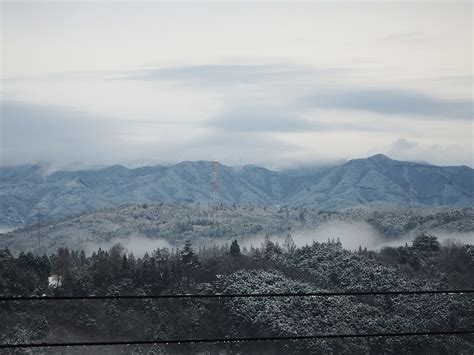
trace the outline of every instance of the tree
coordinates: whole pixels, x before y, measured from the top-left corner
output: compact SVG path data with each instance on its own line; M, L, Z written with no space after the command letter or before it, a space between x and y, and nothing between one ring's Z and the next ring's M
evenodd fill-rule
M424 253L428 253L439 252L440 250L440 244L435 236L423 233L415 238L413 242L413 248L418 251Z
M296 244L295 244L291 234L289 233L288 232L283 243L283 249L289 254L293 254L296 249Z
M192 247L192 244L190 240L186 240L185 244L182 251L180 253L180 259L181 263L185 266L191 267L195 267L197 265L198 259Z
M124 254L122 258L122 259L119 276L122 278L124 278L129 277L130 271L130 269L128 259L126 255Z
M240 256L241 254L240 246L239 245L236 239L233 239L235 240L231 243L230 250L230 254L235 257L236 256Z
M192 247L192 244L190 240L187 240L184 245L183 249L180 253L180 262L184 272L183 280L188 287L190 283L190 278L192 275L194 270L198 268L200 264L199 260Z
M49 274L50 276L51 270L51 264L48 257L45 255L41 256L43 257L37 257L36 260L36 272L39 276L40 280L47 283L48 279Z
M54 261L52 269L54 273L58 275L60 280L63 280L65 276L69 273L72 267L72 259L69 250L66 248L59 248L57 252L57 256L55 260Z
M275 243L270 240L270 237L267 233L265 236L263 250L265 259L272 259L275 255L279 255L282 254L282 250L278 243Z
M123 256L125 256L125 248L120 243L113 245L109 250L109 260L110 264L111 276L115 277L116 278L118 277L123 263Z

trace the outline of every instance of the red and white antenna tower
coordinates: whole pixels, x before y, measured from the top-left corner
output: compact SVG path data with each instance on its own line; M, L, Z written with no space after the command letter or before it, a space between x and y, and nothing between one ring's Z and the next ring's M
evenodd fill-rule
M217 176L217 172L216 168L218 163L217 161L212 161L210 162L211 168L211 180L210 201L210 207L214 209L217 209L219 202L218 191Z

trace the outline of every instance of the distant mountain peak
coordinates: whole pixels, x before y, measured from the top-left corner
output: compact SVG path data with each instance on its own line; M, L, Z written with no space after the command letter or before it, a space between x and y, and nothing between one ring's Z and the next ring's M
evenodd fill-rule
M387 156L383 154L378 154L371 156L367 158L367 159L375 161L390 161L394 160L392 159Z
M396 160L394 160L383 154L378 154L365 158L360 158L352 159L345 163L340 166L368 166L366 165L373 166L384 166L391 163L396 162Z

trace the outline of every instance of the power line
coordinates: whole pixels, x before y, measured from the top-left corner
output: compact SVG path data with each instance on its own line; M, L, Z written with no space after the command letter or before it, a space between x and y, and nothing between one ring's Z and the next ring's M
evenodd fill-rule
M444 331L420 332L401 332L373 333L359 334L355 333L341 334L325 334L301 336L252 337L250 338L209 338L187 339L171 339L165 340L161 339L151 340L104 341L92 342L71 342L49 343L40 343L0 344L0 349L11 348L32 348L55 347L73 347L125 345L158 345L181 344L218 343L252 342L265 341L280 341L303 340L331 339L352 338L396 337L426 336L459 335L474 334L474 329L470 330Z
M97 300L120 299L185 299L208 298L249 298L290 297L322 297L345 296L359 296L382 295L410 295L433 294L470 294L474 293L474 289L462 289L460 290L441 290L385 291L366 291L344 292L308 292L286 293L258 293L236 294L187 294L155 295L99 295L77 296L6 296L0 297L0 301L31 301L40 300L44 301L61 300Z

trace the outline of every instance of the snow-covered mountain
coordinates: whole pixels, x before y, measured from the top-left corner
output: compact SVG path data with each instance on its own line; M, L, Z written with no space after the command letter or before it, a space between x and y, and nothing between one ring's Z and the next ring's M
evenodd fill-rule
M436 206L446 205L463 206L472 206L474 202L474 170L466 166L450 167L443 167L425 164L393 160L380 154L364 159L355 159L330 170L323 176L298 191L286 202L293 205L320 205L328 207L338 207L359 204L385 203Z
M356 159L337 166L314 169L306 169L278 172L255 166L247 166L236 168L217 164L218 194L221 202L227 204L286 204L296 206L311 206L334 209L366 204L417 205L439 206L448 205L461 207L474 205L474 170L466 166L445 167L393 160L383 155L377 155L364 159ZM36 221L36 216L39 212L47 219L58 219L68 216L129 203L162 202L209 202L212 170L208 161L196 161L167 166L151 166L131 169L118 165L96 170L58 171L47 176L40 165L0 168L0 225L28 224Z

